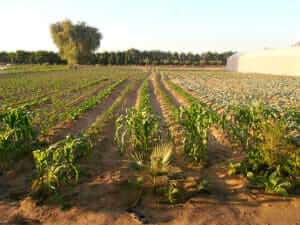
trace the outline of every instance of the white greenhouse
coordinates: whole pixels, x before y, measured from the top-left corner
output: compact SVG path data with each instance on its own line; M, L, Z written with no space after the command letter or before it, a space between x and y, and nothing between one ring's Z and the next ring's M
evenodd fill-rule
M261 51L256 51L240 53L235 54L228 58L226 67L226 71L240 72L253 73L261 73L279 75L285 75L300 76L300 46L298 47L294 47L282 49L269 49Z

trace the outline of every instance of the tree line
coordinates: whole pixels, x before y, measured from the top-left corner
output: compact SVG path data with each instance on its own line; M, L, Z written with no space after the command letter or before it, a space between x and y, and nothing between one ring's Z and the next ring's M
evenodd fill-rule
M49 51L27 51L19 50L15 52L0 52L0 63L9 64L66 64L67 62L66 60L62 60L60 56L57 53Z
M103 65L190 65L198 66L213 65L225 65L228 57L235 53L231 51L221 53L213 52L206 52L201 54L166 52L157 50L149 51L140 51L136 49L130 49L126 51L106 52L85 54L85 55L79 57L78 63L83 64L94 65L98 64ZM49 51L27 51L19 50L15 52L0 52L0 63L13 64L67 64L67 60L61 58L58 53Z
M32 52L19 50L15 52L0 52L0 63L21 64L67 64L71 67L77 64L99 65L186 65L190 66L219 65L225 65L228 57L235 53L231 51L229 51L222 53L212 52L208 52L200 54L168 52L158 50L146 51L140 51L136 49L130 49L126 51L109 52L97 53L96 51L100 46L101 40L103 37L97 28L88 25L84 22L79 22L74 25L71 20L67 19L50 25L50 32L55 45L59 49L58 53L47 51L40 51Z

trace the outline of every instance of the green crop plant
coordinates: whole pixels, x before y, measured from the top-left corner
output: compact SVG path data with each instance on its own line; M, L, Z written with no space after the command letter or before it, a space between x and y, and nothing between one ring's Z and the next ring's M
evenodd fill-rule
M29 106L22 106L14 109L8 108L4 110L6 111L0 112L0 123L1 127L0 132L0 163L14 158L23 153L27 152L32 149L32 148L37 142L37 133L33 127L32 122L34 117L33 113L29 111Z
M300 110L299 106L298 108L294 107L296 108L291 108L287 110L284 116L285 121L287 125L286 128L286 134L288 139L289 139L297 145L300 146Z
M181 96L190 103L196 103L200 101L186 92L181 88L176 85L168 79L166 79L165 75L162 75L162 77L163 81L167 83L169 87L175 91L175 92ZM202 104L204 104L203 102Z
M162 176L167 174L169 170L170 162L173 152L173 145L169 143L167 144L162 144L155 146L153 150L152 151L150 158L150 174L153 179L154 188L156 185L156 179L158 176Z
M211 111L206 105L198 104L192 104L188 110L182 106L179 108L177 121L181 126L182 131L183 129L183 137L184 151L185 155L190 161L195 162L205 162L207 156L208 136L208 131L213 125L217 123L217 118L214 112Z
M210 183L208 179L203 179L197 186L197 190L200 192L210 192Z
M146 78L141 87L140 95L141 97L139 105L139 109L141 110L142 109L148 108L149 111L150 109L150 102L149 85L149 78Z
M250 104L246 105L241 105L235 104L229 105L226 111L226 115L225 128L229 133L233 141L238 142L242 146L244 150L248 150L252 148L257 148L257 145L262 142L264 138L262 134L262 129L265 124L275 119L280 119L280 113L276 110L272 108L268 107L268 108L261 102L254 101Z
M278 176L276 172L274 172L268 176L255 176L252 172L248 172L247 174L247 178L250 180L255 182L258 188L264 188L266 193L282 195L284 196L288 195L288 193L287 189L291 187L291 183L286 179L282 177Z
M264 187L266 192L272 193L287 194L286 190L281 188L286 187L287 182L291 184L296 182L297 177L300 175L300 148L298 148L285 138L285 130L286 126L285 121L276 119L272 120L268 119L269 120L262 122L260 131L263 138L260 141L255 147L247 151L247 157L241 163L230 164L229 174L234 174L241 173L250 180L258 184L258 187ZM279 177L278 179L274 177Z
M170 180L168 181L168 185L167 187L163 189L164 194L168 199L169 203L174 204L181 202L183 197L183 193L181 189L177 186L179 186L176 180Z
M140 96L140 100L139 109L131 108L127 109L125 115L121 115L116 121L116 126L115 139L120 148L121 152L129 152L133 154L139 155L140 158L145 159L147 158L151 147L160 141L161 137L159 126L159 118L154 115L151 111L150 103L149 84L149 79L146 79L143 83L141 87Z
M111 95L112 92L119 86L127 80L127 78L122 78L124 79L119 80L96 95L89 98L80 103L79 105L67 108L64 112L59 113L50 113L50 117L49 115L48 118L43 120L40 125L42 133L42 135L47 136L49 132L59 121L72 120L76 120L80 117L79 116L88 111L94 108L99 104L102 103L105 98Z
M71 109L67 112L68 114L67 118L70 119L78 119L79 115L88 111L91 109L93 109L96 105L100 104L103 100L105 98L111 94L113 90L127 80L126 78L123 79L115 83L101 92L96 96L89 98L85 101L84 101L78 106L72 109Z
M141 158L146 159L151 149L154 145L160 141L161 137L159 125L159 118L154 115L147 109L137 110L134 108L130 108L126 110L126 115L121 115L116 121L116 126L115 139L117 143L120 148L121 152L128 152L138 154Z
M156 183L157 177L163 176L167 176L169 174L170 170L170 164L173 153L173 144L169 143L164 143L166 144L159 144L154 147L149 154L147 154L148 158L141 157L141 154L136 154L134 153L130 155L130 167L135 170L140 172L144 180L147 178L151 178L153 184L154 190L155 191L156 191L157 181Z
M78 168L76 167L76 163L82 158L91 152L92 148L92 144L89 138L79 135L76 139L72 135L68 135L65 139L54 144L45 150L39 150L33 151L33 156L37 171L37 179L33 188L33 193L39 195L43 195L51 193L57 193L59 187L65 183L69 183L73 178L77 183L79 174Z
M113 104L100 115L98 116L96 120L85 133L87 135L96 135L102 131L103 131L103 129L107 124L106 122L114 117L114 113L116 110L122 103L127 96L130 91L132 91L135 86L136 82L137 81L134 81L129 84L126 87L122 92L120 96L115 100Z

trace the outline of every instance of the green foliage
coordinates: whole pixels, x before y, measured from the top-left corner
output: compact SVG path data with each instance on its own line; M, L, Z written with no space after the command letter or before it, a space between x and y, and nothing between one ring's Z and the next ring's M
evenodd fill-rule
M143 182L144 178L141 176L133 179L129 179L128 182L129 184L133 185L138 188L141 188L141 186Z
M69 111L69 115L66 117L69 119L75 120L78 119L79 115L80 115L94 108L94 107L102 102L104 98L105 98L111 94L113 90L121 84L128 79L123 79L119 81L118 81L95 96L93 96L84 101L79 105L75 108Z
M242 173L241 169L242 165L239 161L239 163L233 163L231 162L229 163L228 174L231 175L229 176L238 174Z
M59 49L59 53L62 58L67 60L70 65L76 65L79 61L80 57L87 55L96 50L100 45L100 40L102 39L102 35L97 28L92 27L88 26L83 22L77 24L73 24L70 20L64 20L64 21L56 23L51 25L51 34L55 44Z
M179 203L183 201L183 192L181 188L179 186L177 181L175 180L168 180L168 184L165 186L159 188L158 191L161 194L167 198L169 203L171 204L175 204Z
M169 181L169 183L166 195L167 196L170 203L172 204L179 203L181 201L182 197L182 192L180 188L178 186L176 181Z
M181 88L179 87L169 80L164 77L166 76L162 76L162 78L169 86L171 88L178 94L181 96L190 103L192 103L190 104L196 103L200 101L198 100L197 99L186 92ZM203 102L202 104L204 104Z
M32 124L33 118L33 113L29 111L29 106L22 106L14 109L8 108L1 112L0 113L0 162L2 162L13 159L15 157L28 151L32 149L32 147L37 141L37 133L34 129Z
M287 189L291 186L291 183L287 180L282 177L278 176L276 172L274 172L267 177L265 176L255 176L252 172L248 172L247 174L247 178L257 183L257 187L262 188L264 188L266 193L284 195L284 196L288 195Z
M106 97L110 96L113 91L119 86L127 80L127 78L122 78L124 79L119 80L96 95L89 98L83 101L78 105L73 107L69 107L66 111L59 113L61 114L54 113L51 115L40 124L42 134L45 136L49 134L50 129L60 121L69 120L76 120L80 117L79 116L88 111L94 108L101 103Z
M89 134L95 134L101 132L101 129L106 126L106 124L105 122L109 119L113 118L115 110L120 106L130 91L134 88L136 81L134 81L127 85L127 87L122 92L119 98L107 109L98 117L97 118L95 123L88 129L86 133Z
M86 55L81 59L82 63L90 65L100 64L103 65L173 65L193 65L197 66L210 65L226 65L226 59L235 52L209 53L208 58L206 53L200 54L190 54L180 53L182 54L168 52L158 51L140 51L136 49L130 49L125 51L110 52L106 52L90 54ZM15 52L0 52L0 62L14 64L43 64L47 63L52 64L64 64L65 62L63 59L62 61L56 52L40 51L32 52L27 51L19 50ZM207 60L200 60L203 56L209 59Z
M141 87L141 91L140 96L141 94L141 98L140 102L139 107L140 111L142 109L148 108L149 111L150 109L150 102L149 85L149 78L146 78Z
M185 156L192 162L205 162L207 156L208 136L208 132L212 125L217 123L217 118L214 112L211 111L206 105L198 104L192 104L188 110L181 106L179 109L177 122L181 125L181 129L183 130L183 135L184 139L183 140Z
M166 175L168 172L170 164L170 162L173 152L173 145L169 143L168 144L164 144L156 145L152 151L150 158L150 172L151 176L155 179L158 176Z
M135 154L139 154L142 159L146 159L150 151L150 148L160 141L161 138L159 126L159 118L154 115L146 108L141 110L137 110L133 108L126 109L126 115L121 115L116 121L116 126L115 139L120 148L121 152L130 152Z
M137 110L134 108L130 108L126 110L126 115L121 115L116 121L116 126L115 139L122 153L126 151L133 155L140 160L144 162L149 156L150 152L150 148L157 144L161 140L161 136L159 128L159 118L152 114L150 104L149 83L149 79L146 79L141 86L140 99L139 109Z
M210 190L210 184L208 180L207 179L203 179L197 186L197 190L200 192L209 192Z
M37 169L37 183L35 183L34 191L39 195L47 194L57 192L59 187L65 183L69 183L73 178L77 183L79 174L78 169L75 164L82 158L91 152L92 148L92 144L89 138L79 135L76 139L72 135L68 135L65 139L56 143L45 150L37 150L33 152L34 161Z
M160 176L164 176L168 174L169 173L171 158L173 154L173 146L170 142L166 144L159 144L157 145L153 148L151 153L143 155L139 153L135 153L131 154L130 165L132 169L139 171L144 174L145 177L151 177L153 183L154 189L155 191L156 189L156 178ZM148 156L146 159L145 155Z
M289 139L297 145L300 146L300 109L299 107L297 108L289 108L286 112L284 116L285 123L287 124L286 126L286 130L287 138Z
M0 70L0 74L6 74L23 73L27 73L40 72L53 71L66 70L67 68L67 66L63 65L41 65L27 66L23 66L19 65L21 66L15 66L7 67L6 69ZM59 58L58 55L57 57ZM61 61L60 58L59 60Z
M238 112L234 114L236 120L230 120L238 123L237 127L234 122L230 126L231 131L235 128L235 133L240 142L247 150L247 158L240 163L230 164L229 175L241 173L249 179L257 183L259 187L264 187L267 193L287 194L287 188L291 186L290 183L294 182L296 178L300 173L300 148L298 148L292 144L286 134L291 127L287 119L292 115L282 117L277 111L271 108L265 108L262 104L254 106L250 105L247 109L244 105L243 110L236 111Z
M262 142L264 138L262 132L263 126L271 120L274 120L280 118L280 112L272 108L268 108L261 102L257 102L255 101L250 104L246 105L241 105L235 104L229 105L226 111L226 118L227 120L225 125L227 130L234 141L238 142L245 150L249 150L251 148L256 148L258 144Z

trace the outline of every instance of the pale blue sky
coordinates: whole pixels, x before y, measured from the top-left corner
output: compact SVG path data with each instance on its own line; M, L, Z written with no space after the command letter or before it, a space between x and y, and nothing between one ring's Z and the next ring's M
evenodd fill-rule
M97 27L104 36L99 51L110 50L114 51L135 48L142 50L158 49L168 51L191 52L217 51L236 50L240 51L262 49L266 47L287 47L300 40L300 0L150 0L37 0L2 0L0 11L1 30L0 37L0 51L14 51L18 49L29 50L57 50L51 39L49 28L50 24L68 18L74 22L85 21L90 25Z

